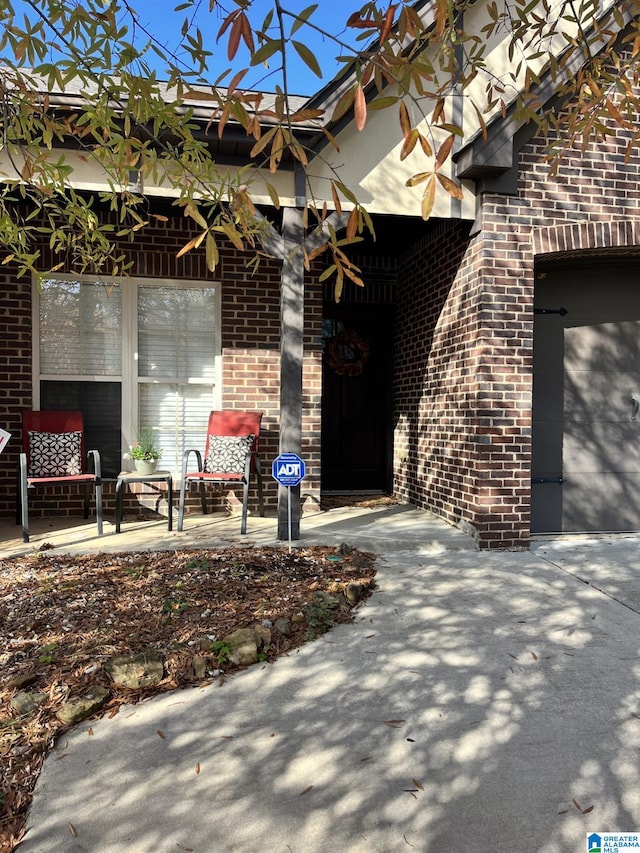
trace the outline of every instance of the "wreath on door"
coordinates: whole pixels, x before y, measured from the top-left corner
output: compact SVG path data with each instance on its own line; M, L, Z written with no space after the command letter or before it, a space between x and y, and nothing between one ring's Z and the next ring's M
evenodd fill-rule
M354 331L344 331L329 340L327 347L327 364L337 374L343 376L357 376L362 373L369 358L370 352L369 344Z

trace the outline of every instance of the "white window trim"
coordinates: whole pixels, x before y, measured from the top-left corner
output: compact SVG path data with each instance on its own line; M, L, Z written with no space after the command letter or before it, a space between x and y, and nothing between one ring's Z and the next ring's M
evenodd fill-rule
M140 380L137 373L138 351L138 287L171 287L187 289L197 288L214 290L214 306L216 321L216 347L214 353L214 374L212 380L183 379L184 384L206 385L212 389L212 409L220 409L222 404L221 282L217 280L209 281L182 279L165 279L135 276L127 278L116 277L108 280L121 287L122 327L122 375L65 375L40 373L40 289L37 277L33 275L32 284L32 386L34 410L40 409L40 381L58 381L62 379L72 381L111 382L121 382L122 396L121 449L124 454L136 440L139 430L137 422L138 410L138 388L145 380ZM91 283L102 281L100 276L53 273L49 276L53 279ZM176 377L169 377L164 381L173 381Z

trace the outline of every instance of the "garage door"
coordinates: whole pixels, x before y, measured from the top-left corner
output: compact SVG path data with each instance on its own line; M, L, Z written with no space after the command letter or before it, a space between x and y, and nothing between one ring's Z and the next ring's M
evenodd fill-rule
M537 293L538 312L535 322L534 345L533 458L532 485L532 532L619 532L640 531L640 323L635 282L624 276L612 283L610 270L608 280L590 273L584 281L550 282ZM563 307L567 314L555 313L554 305Z

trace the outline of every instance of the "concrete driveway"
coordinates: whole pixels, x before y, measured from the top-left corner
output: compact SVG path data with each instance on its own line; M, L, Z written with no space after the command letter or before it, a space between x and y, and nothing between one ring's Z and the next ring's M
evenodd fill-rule
M640 539L628 538L538 542L530 552L477 552L466 536L416 509L393 507L364 513L326 513L302 534L308 539L345 541L378 552L378 589L352 625L344 625L270 666L256 666L217 686L178 691L120 711L116 717L82 723L64 737L47 760L39 780L21 853L154 853L158 851L313 853L415 851L442 853L585 853L588 832L640 831ZM106 536L100 544L102 550L117 536ZM158 529L158 542L169 535Z

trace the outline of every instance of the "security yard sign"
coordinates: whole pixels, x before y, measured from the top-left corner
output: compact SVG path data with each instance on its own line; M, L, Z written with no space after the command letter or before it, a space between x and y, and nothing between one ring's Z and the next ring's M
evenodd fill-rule
M293 453L283 453L276 458L272 465L272 476L282 485L288 487L294 487L298 485L305 476L306 470L304 461L297 455Z
M297 486L305 476L306 470L304 461L296 454L292 453L283 453L278 456L272 464L272 475L277 482L288 489L288 528L289 552L291 552L292 531L291 512L291 488Z

